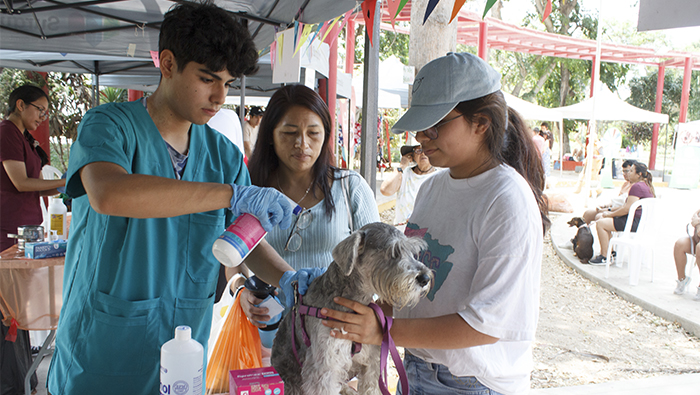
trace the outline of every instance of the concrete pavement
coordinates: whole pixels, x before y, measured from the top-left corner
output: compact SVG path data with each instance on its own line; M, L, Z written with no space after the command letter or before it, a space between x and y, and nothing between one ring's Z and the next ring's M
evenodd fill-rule
M660 186L656 188L657 197L661 200L661 224L653 245L653 283L652 278L652 268L643 266L638 285L629 285L629 271L626 263L619 267L611 265L609 277L605 278L605 266L594 266L582 263L574 255L570 239L574 237L576 230L565 223L573 216L580 216L587 205L591 206L608 200L617 193L618 188L604 190L602 195L596 199L587 199L581 194L573 194L573 183L577 175L565 172L562 178L558 172L554 172L553 183L555 187L547 192L564 194L573 205L575 212L568 214L552 213L551 239L558 255L564 262L585 277L614 292L623 298L665 319L679 323L686 330L700 338L700 301L693 301L700 279L697 267L692 269L692 281L685 295L674 295L677 276L672 251L675 240L685 235L685 225L689 222L691 214L700 208L700 190L678 190ZM605 395L700 394L700 374L658 376L645 379L628 380L589 385L532 390L533 395ZM594 251L599 254L599 246L594 225L591 229L595 239Z

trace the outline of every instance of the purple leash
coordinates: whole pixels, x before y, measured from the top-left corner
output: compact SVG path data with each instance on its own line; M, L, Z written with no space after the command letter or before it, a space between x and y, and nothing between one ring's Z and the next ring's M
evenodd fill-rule
M321 319L330 319L330 318L322 314L320 308L304 305L302 301L302 295L298 293L295 284L295 296L296 300L292 312L293 315L291 324L292 334L292 348L295 358L301 367L302 363L298 355L295 334L295 324L297 313L298 313L300 321L300 330L304 344L308 349L311 345L311 342L305 329L304 320L304 315L312 316ZM352 342L351 357L357 354L361 351L362 345L361 343Z
M385 315L380 307L374 303L368 304L374 311L382 325L383 339L381 346L380 369L379 385L380 389L384 395L391 395L387 387L387 370L388 354L390 352L398 373L403 393L409 395L409 386L406 372L390 332L393 322L393 318Z

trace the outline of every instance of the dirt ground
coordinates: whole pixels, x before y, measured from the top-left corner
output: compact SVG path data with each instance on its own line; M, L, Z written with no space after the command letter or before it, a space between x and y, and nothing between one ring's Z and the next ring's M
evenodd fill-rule
M581 276L565 264L555 253L550 238L546 236L543 254L540 309L539 323L533 352L534 364L531 381L531 388L564 387L673 374L700 373L700 340L682 329L678 324L667 321L625 300ZM383 222L392 223L394 210L388 210L380 214Z

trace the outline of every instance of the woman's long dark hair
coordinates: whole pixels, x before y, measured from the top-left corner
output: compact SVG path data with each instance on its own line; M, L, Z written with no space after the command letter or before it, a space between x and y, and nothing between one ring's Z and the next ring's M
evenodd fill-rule
M505 99L500 90L483 97L459 103L454 110L462 114L472 123L478 123L481 115L490 120L490 125L485 135L483 145L499 163L505 163L514 168L528 183L533 192L541 214L543 226L543 233L547 231L551 223L548 217L548 206L546 197L543 193L545 182L544 172L539 154L532 138L532 134L520 115L506 104Z
M326 214L332 216L335 210L335 205L331 193L332 181L336 179L334 161L334 157L330 143L331 139L331 119L327 105L315 91L303 85L287 85L275 92L269 102L260 124L258 136L255 147L248 164L249 171L253 185L264 186L270 175L278 169L279 161L274 148L274 130L286 113L294 106L302 106L314 112L322 121L324 129L324 139L319 156L312 168L314 197L316 186L320 188L325 197L324 204Z
M648 170L647 166L643 163L637 162L632 165L633 167L634 165L635 173L639 174L642 180L646 183L650 190L653 196L656 197L655 190L653 186L653 176Z
M10 93L8 104L7 117L16 110L16 104L18 100L21 100L28 105L41 98L44 97L48 100L50 100L47 93L37 86L29 84L25 84L17 88ZM49 159L47 154L38 144L34 138L26 129L23 133L26 139L41 159L41 167L49 163Z

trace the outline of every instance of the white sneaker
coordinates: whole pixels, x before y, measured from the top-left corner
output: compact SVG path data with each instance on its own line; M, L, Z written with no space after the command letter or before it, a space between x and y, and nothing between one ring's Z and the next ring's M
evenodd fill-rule
M691 279L691 278L687 276L682 280L676 280L677 284L677 286L675 290L674 289L674 294L679 294L677 295L683 294L685 293L687 285L688 285Z
M698 287L698 289L697 293L694 297L693 299L697 301L700 301L700 287Z

